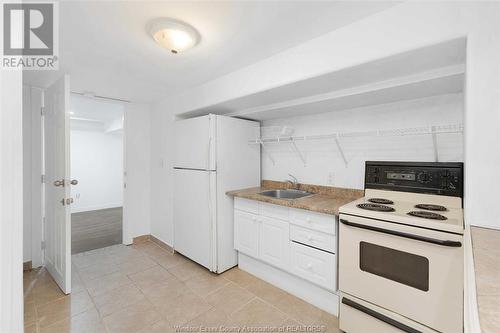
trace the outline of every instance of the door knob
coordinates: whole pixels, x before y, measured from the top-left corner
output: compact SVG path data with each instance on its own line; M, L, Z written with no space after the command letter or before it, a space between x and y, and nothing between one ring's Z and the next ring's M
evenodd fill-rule
M60 186L64 187L65 186L65 182L63 178L62 180L58 180L54 181L53 185L56 186Z
M72 180L71 180L70 184L73 185L77 185L78 184L78 180L74 179Z

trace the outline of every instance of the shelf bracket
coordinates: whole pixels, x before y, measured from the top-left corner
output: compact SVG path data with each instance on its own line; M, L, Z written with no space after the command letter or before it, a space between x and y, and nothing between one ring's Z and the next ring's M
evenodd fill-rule
M434 157L434 161L437 162L439 161L438 150L437 135L435 126L431 126L432 141L433 145Z
M293 139L290 141L294 150L302 162L305 168L306 164L306 160L305 158L298 148L294 140Z
M338 137L338 133L334 138L336 145L345 165L346 169L348 165L348 163L343 150L339 140Z
M262 151L269 159L272 163L274 167L275 166L275 162L274 158L271 155L267 150L267 148L261 138L257 141L261 144L262 150Z

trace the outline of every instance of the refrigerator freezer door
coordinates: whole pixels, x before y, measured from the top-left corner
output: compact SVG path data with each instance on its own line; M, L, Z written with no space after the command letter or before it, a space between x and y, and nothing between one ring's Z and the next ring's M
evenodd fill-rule
M179 168L206 170L215 170L215 162L216 158L215 153L215 134L216 128L215 115L209 115L200 117L176 121L174 126L175 138L175 144L174 167Z
M174 249L187 257L212 271L217 271L215 238L216 232L215 214L216 208L215 198L216 173L212 171L189 170L183 169L174 169Z

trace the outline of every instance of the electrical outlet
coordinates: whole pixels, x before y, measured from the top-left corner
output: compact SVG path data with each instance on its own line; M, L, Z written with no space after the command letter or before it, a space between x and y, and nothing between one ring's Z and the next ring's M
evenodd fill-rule
M334 172L330 172L328 175L328 184L330 185L334 185L335 183L335 174Z

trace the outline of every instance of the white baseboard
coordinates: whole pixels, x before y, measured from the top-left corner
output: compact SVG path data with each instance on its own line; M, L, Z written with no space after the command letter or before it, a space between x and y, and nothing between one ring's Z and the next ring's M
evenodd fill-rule
M335 293L326 290L298 277L257 260L240 253L238 254L239 264L239 268L265 281L278 287L331 314L338 316L339 302L339 296Z
M483 221L481 222L475 221L475 223L469 225L473 227L488 228L486 229L500 230L500 225L497 223L496 223L489 221ZM466 224L467 226L467 223Z

